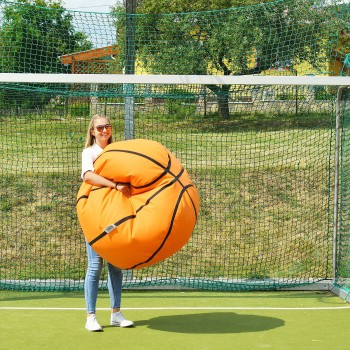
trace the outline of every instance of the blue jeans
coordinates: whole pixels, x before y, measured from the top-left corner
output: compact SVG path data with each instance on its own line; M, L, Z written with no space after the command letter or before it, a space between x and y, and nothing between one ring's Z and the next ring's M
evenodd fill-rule
M103 260L93 249L86 241L86 245L88 260L88 265L85 280L84 289L87 313L96 313L96 306L98 291L100 277L103 265ZM108 282L107 284L110 298L111 308L120 308L121 301L122 285L123 275L122 270L108 263L107 262L108 272Z

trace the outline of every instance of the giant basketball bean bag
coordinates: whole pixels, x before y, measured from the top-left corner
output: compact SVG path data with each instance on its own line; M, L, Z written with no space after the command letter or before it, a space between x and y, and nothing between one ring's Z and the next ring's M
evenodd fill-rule
M131 194L129 198L116 189L94 186L83 181L77 196L77 208L78 218L84 234L87 241L100 256L110 263L122 269L137 269L152 265L167 258L176 252L188 242L196 223L199 209L199 195L187 172L173 154L158 142L140 139L115 142L108 145L94 163L95 172L116 182L130 184Z

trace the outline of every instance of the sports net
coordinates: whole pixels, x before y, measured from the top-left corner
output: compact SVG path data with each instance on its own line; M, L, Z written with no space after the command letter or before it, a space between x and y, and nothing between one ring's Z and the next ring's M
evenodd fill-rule
M123 84L80 84L65 84L65 89L53 91L52 84L36 83L33 88L22 91L22 99L46 99L54 95L42 109L2 108L1 125L1 152L3 156L1 171L1 282L2 288L59 289L82 288L86 265L86 255L82 233L76 217L75 200L80 183L81 152L91 114L102 113L111 118L115 140L124 140L126 131L135 138L145 138L159 141L174 153L191 175L201 194L201 211L193 236L185 247L168 259L151 267L126 273L125 287L169 284L197 288L230 290L249 289L270 289L314 282L332 277L333 217L336 86L324 86L323 98L318 97L319 86L279 85L231 85L229 91L229 119L219 116L217 97L204 84L132 84L132 90ZM20 84L2 83L2 89L8 91L17 89ZM132 115L125 111L132 96ZM342 244L343 259L347 257L346 245ZM130 132L130 117L133 126Z
M214 11L166 15L154 14L130 16L116 11L106 14L69 12L58 6L36 7L28 4L2 1L0 5L0 124L2 166L0 170L0 216L0 289L59 290L82 289L86 266L84 241L75 210L75 200L80 183L80 158L90 117L96 113L103 113L112 120L114 140L145 138L159 141L174 153L191 175L201 194L201 211L193 236L185 247L168 259L150 268L125 272L124 288L166 285L217 290L271 289L296 286L334 278L339 285L346 287L349 262L347 227L346 166L341 173L340 220L336 252L339 271L334 268L334 230L338 225L334 219L336 133L337 87L348 80L334 82L328 75L347 75L350 62L348 58L348 5L333 3L323 4L305 1L281 1L260 5ZM340 110L345 119L349 109L344 92ZM179 80L166 74L203 74L193 79L186 76ZM133 73L127 81L115 73ZM342 163L346 164L346 148L342 148ZM346 142L346 131L340 140ZM105 277L100 288L106 288ZM39 73L50 73L45 78Z

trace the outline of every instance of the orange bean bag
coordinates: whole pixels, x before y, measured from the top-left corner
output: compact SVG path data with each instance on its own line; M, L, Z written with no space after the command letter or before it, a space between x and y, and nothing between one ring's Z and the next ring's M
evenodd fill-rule
M152 265L169 257L185 245L189 239L195 226L199 210L199 195L187 172L173 154L158 142L142 139L115 142L108 145L94 163L95 172L116 182L129 183L132 196L128 198L119 191L111 188L97 187L83 182L78 193L76 206L79 221L87 241L100 256L110 263L122 269L137 269Z

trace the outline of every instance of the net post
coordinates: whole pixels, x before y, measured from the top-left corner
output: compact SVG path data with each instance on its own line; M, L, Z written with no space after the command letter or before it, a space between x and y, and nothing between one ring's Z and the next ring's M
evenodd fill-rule
M334 170L334 202L333 213L334 217L333 220L333 240L332 244L333 248L332 255L332 279L333 285L335 284L337 275L337 262L338 228L339 202L339 173L340 161L339 163L340 155L340 143L341 121L341 101L343 90L348 86L340 86L338 89L336 103L336 116L335 137Z
M134 95L133 97L134 91L134 85L132 84L125 84L124 87L125 98L124 113L124 136L125 140L135 139L134 138Z
M135 18L134 14L136 13L136 0L126 0L126 45L125 74L135 74ZM125 124L124 127L124 136L125 140L134 139L134 84L125 84L124 87L125 96L124 119Z

